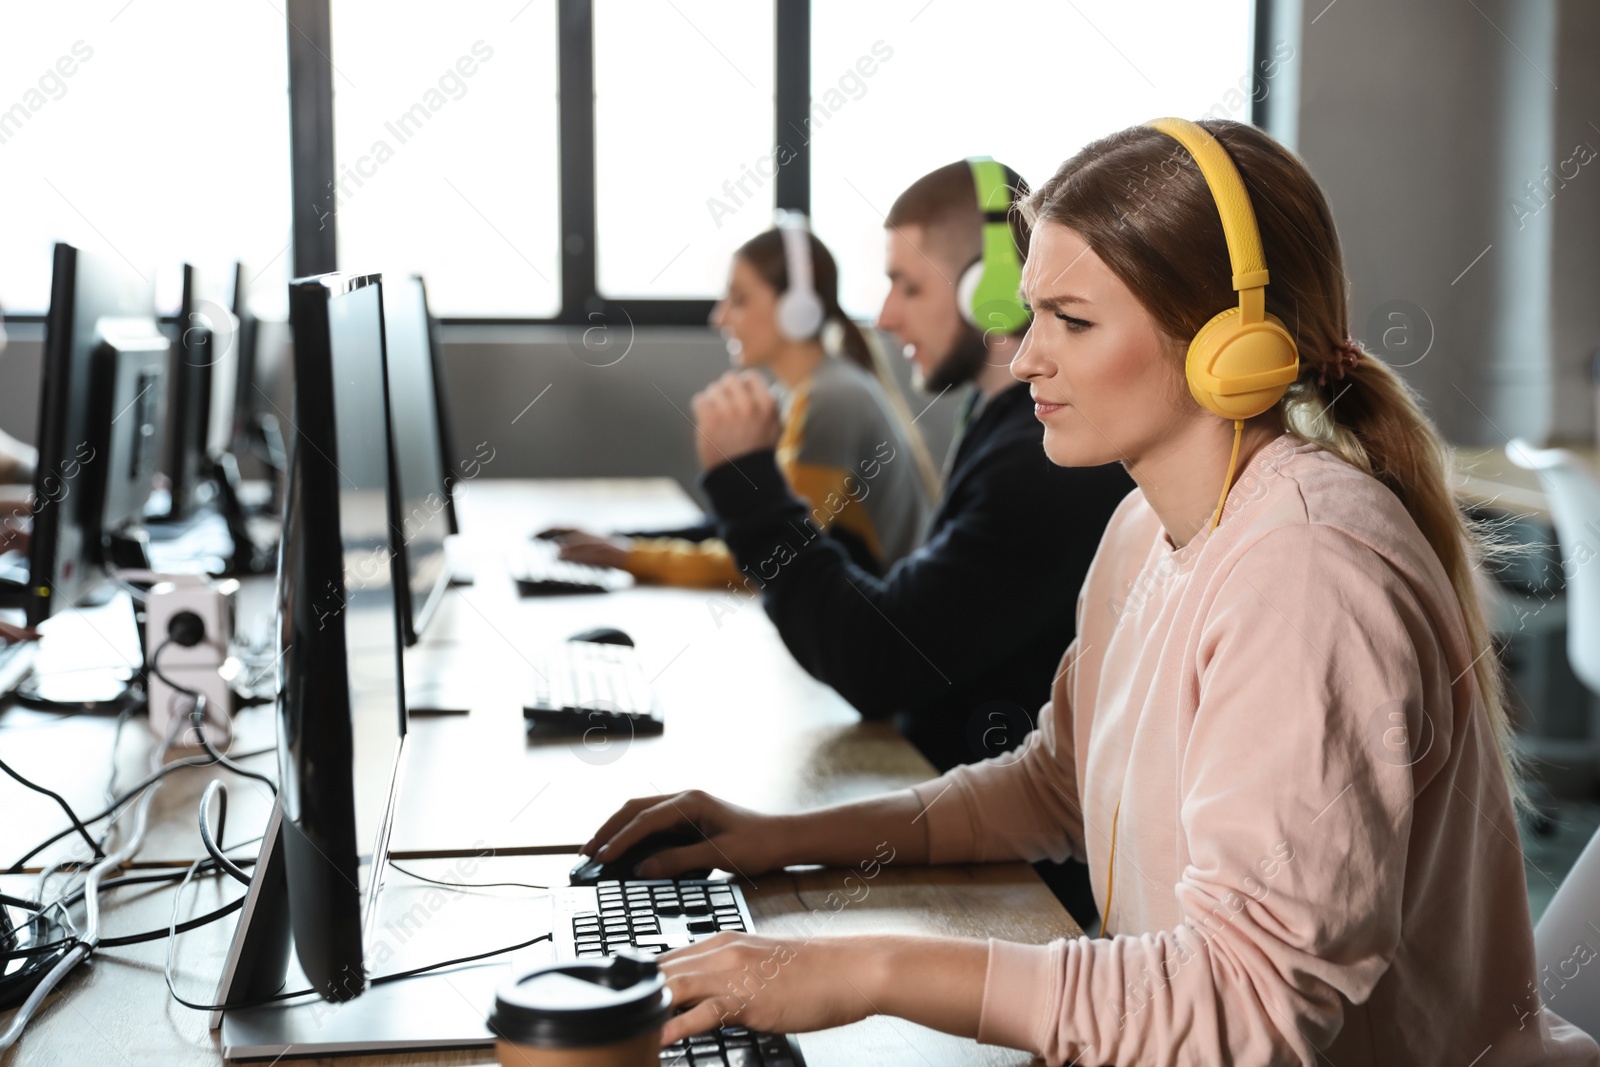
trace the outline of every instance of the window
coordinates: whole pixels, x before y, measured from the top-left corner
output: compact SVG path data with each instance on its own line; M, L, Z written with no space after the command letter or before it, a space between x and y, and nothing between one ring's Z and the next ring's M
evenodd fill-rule
M436 314L467 317L549 317L560 307L556 21L555 0L509 0L503 3L444 5L416 0L333 0L331 8L335 154L335 187L318 211L336 224L340 270L425 275Z
M774 5L738 0L670 0L648 3L631 0L596 0L594 7L597 263L599 293L608 298L711 298L722 293L732 252L745 240L772 226L775 170L783 161L774 153Z
M289 143L284 16L270 4L219 4L205 0L165 0L161 3L7 4L0 19L0 178L0 248L0 301L10 313L42 314L49 305L51 246L57 239L122 260L157 283L158 304L170 313L179 303L183 260L199 265L214 298L225 299L233 261L243 260L252 279L252 303L262 315L283 316L290 263Z
M816 230L841 262L841 304L853 315L873 317L889 287L883 273L883 218L898 193L920 174L970 155L992 155L1037 185L1078 148L1104 134L1162 115L1215 115L1250 122L1252 4L1247 0L1195 4L1189 0L1039 2L1035 0L989 0L980 7L937 0L884 0L871 4L831 0L812 0L811 112L808 127L812 157L812 206ZM973 51L973 40L993 36L988 57Z

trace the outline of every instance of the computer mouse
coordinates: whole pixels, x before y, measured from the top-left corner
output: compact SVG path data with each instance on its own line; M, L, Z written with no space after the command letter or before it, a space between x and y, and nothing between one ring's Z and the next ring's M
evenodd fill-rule
M635 643L629 634L622 630L610 627L599 627L575 634L569 637L569 641L577 641L623 645L632 647Z
M591 857L585 857L570 871L569 882L571 886L588 886L604 881L636 878L636 867L648 857L668 849L695 844L706 838L696 831L678 829L651 833L614 858L604 861ZM691 879L709 877L709 869L681 872L673 877Z

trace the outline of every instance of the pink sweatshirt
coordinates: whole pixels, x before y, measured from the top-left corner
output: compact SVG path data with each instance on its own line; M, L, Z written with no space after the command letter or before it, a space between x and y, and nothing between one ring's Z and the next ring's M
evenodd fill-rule
M1323 449L1286 434L1258 453L1239 476L1220 526L1176 551L1139 490L1113 516L1079 598L1079 631L1038 725L1020 750L920 785L933 863L1076 857L1089 865L1096 900L1105 908L1114 813L1120 801L1108 938L1063 940L1042 947L991 940L979 1039L1078 1064L1295 1064L1350 1067L1600 1064L1597 1044L1540 1003L1519 834L1473 672L1462 617L1443 567L1392 492ZM1559 1008L1559 976L1542 977L1544 999Z

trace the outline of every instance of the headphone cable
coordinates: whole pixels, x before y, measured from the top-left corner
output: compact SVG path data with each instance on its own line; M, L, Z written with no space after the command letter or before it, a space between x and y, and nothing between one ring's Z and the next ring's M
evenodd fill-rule
M1236 419L1234 423L1235 433L1228 471L1210 528L1213 532L1219 523L1225 502L1234 480L1244 421Z

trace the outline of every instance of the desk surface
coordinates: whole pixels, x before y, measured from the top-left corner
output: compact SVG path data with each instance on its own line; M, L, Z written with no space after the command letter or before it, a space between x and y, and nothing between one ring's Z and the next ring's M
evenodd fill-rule
M618 803L632 795L695 786L768 811L806 807L913 784L933 775L923 758L887 726L863 723L836 693L807 676L788 655L755 599L740 593L643 588L605 595L519 599L502 565L505 548L546 524L617 528L682 525L699 514L673 482L653 480L590 482L473 482L461 496L462 525L477 563L475 585L451 590L414 654L422 665L474 680L472 712L413 720L409 763L393 844L398 855L498 852L480 863L470 881L563 879L571 852ZM160 972L166 946L160 941L101 953L69 981L4 1063L216 1063L217 1045L202 1016L170 1000ZM519 695L540 665L539 647L596 625L618 625L631 632L667 712L666 734L595 752L577 743L529 743L523 734ZM838 911L827 933L900 931L1044 941L1081 932L1026 864L883 870L867 899ZM112 757L113 720L86 715L69 718L12 708L0 715L0 755L63 793L80 811L100 808ZM1028 1056L948 1037L896 1019L878 1018L802 1040L812 1067L870 1061L877 1063L1028 1063ZM807 869L764 876L747 889L762 932L798 934L846 872ZM158 798L142 862L179 861L201 854L194 813L202 787L217 771L176 773ZM0 785L0 857L6 862L67 822L53 804L6 781ZM178 986L192 999L210 997L234 924L225 920L185 935L179 948ZM120 896L105 922L111 934L166 925L171 891ZM222 771L232 785L229 838L260 832L269 806L267 791ZM147 764L150 743L141 718L126 727L116 753L123 785L136 780ZM274 730L268 708L252 708L237 716L235 751L270 746ZM340 1059L339 1064L490 1063L491 1051ZM238 892L213 880L191 891L184 915L212 909ZM245 591L240 625L270 605L270 582ZM100 620L100 656L116 662L115 613ZM418 860L421 871L448 869L449 860ZM271 771L268 754L252 765Z
M1462 448L1454 449L1454 466L1458 493L1467 503L1547 523L1551 521L1550 507L1538 474L1511 462L1504 446ZM1590 445L1565 446L1600 476L1600 451Z

